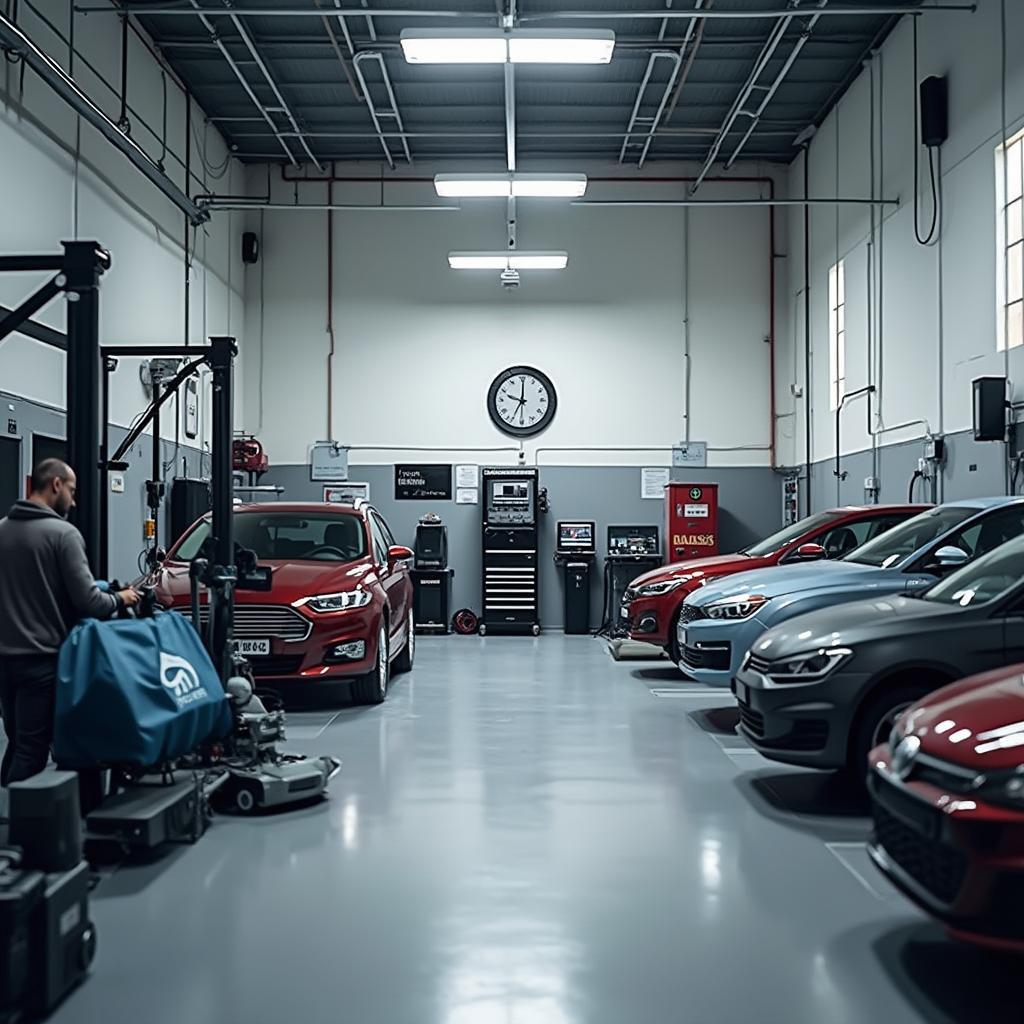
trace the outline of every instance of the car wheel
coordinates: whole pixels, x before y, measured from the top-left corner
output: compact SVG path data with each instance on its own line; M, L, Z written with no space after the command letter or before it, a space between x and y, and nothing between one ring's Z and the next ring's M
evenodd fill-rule
M394 661L393 670L396 674L408 672L412 669L415 655L415 630L413 613L410 608L407 620L407 635L405 645Z
M243 814L250 814L257 808L260 789L258 785L251 782L243 781L235 793L234 802L235 810Z
M847 773L851 780L863 785L866 781L868 769L867 762L871 750L886 740L896 720L906 709L938 687L918 686L902 686L889 690L885 690L870 700L858 717L849 750Z
M682 670L682 653L678 645L678 639L677 632L682 605L680 609L675 612L670 621L668 643L666 650L673 663Z
M352 689L353 698L357 704L381 704L386 697L390 668L387 625L382 621L378 637L376 662L372 670L354 682Z

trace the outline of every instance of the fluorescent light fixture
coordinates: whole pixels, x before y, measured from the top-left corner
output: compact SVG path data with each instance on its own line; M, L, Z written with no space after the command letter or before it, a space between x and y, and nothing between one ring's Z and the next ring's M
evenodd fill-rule
M611 61L615 40L614 32L601 30L520 30L510 34L508 39L509 59L511 63L606 64Z
M556 251L531 251L513 250L503 251L449 252L448 259L450 268L456 270L561 270L566 268L569 253Z
M445 63L466 64L542 63L571 64L605 64L611 61L615 40L614 32L602 30L519 30L508 32L497 30L466 30L408 29L401 32L400 41L407 62L421 64Z
M438 196L448 198L519 197L579 198L585 194L588 179L582 174L506 174L437 174L434 181Z
M506 34L499 30L428 30L413 29L401 31L400 40L406 62L418 64L453 63L458 64L505 64L508 58L508 47Z

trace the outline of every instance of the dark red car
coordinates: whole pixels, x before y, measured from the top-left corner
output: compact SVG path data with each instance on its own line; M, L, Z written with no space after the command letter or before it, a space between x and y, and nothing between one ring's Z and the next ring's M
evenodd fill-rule
M235 506L234 519L235 543L254 552L260 565L272 568L271 591L236 590L234 632L260 683L308 683L311 687L340 682L351 683L352 698L361 703L380 703L386 696L390 673L411 670L415 646L409 548L397 545L381 513L364 502L354 504L274 503ZM162 603L187 613L190 602L189 565L211 533L208 516L192 526L168 553L157 576L157 596Z
M620 617L631 639L662 647L677 665L681 659L676 640L676 627L680 609L686 597L709 580L764 567L823 558L840 558L886 530L927 509L931 505L891 505L852 506L827 510L807 517L740 552L673 563L648 572L634 580L624 594Z
M973 676L939 690L914 705L897 721L888 742L872 750L869 761L869 782L875 825L869 851L876 865L918 906L941 921L955 937L984 945L1024 952L1024 664Z

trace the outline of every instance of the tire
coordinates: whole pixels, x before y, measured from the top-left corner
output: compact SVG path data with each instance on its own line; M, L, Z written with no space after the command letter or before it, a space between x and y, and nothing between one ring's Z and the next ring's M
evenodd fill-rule
M412 670L415 656L415 629L413 612L410 608L407 620L407 636L405 645L402 650L395 658L392 669L393 674L406 673Z
M532 635L537 638L540 634L541 630L540 624L534 624L531 629Z
M352 698L357 704L366 705L382 704L386 697L390 670L387 623L383 619L378 634L377 656L374 669L355 681L352 686Z
M478 632L481 637L485 637L487 634L487 628L485 624L481 623L478 628Z
M234 799L234 809L241 814L251 814L258 808L258 801L259 789L255 784L248 782L243 782L236 791Z
M866 785L868 755L875 746L886 739L894 721L902 711L939 687L941 682L933 686L905 685L883 690L872 698L858 714L851 738L845 775L860 786Z
M677 630L682 606L681 606L673 615L670 621L670 625L668 643L665 649L672 662L682 670L682 653L678 645Z

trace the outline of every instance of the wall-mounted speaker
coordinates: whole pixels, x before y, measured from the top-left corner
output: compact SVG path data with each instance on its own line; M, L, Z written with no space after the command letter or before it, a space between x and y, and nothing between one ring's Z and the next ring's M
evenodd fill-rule
M979 441L1002 441L1006 439L1007 421L1006 377L1000 376L984 376L976 378L972 381L973 400L973 422L974 440Z
M242 259L244 264L254 264L258 261L259 255L259 240L257 235L253 232L244 232L242 236Z
M927 147L937 147L942 145L948 140L948 102L947 81L945 77L932 76L922 81L919 87L921 144Z

